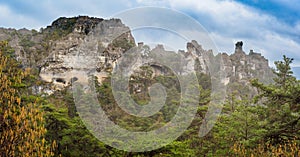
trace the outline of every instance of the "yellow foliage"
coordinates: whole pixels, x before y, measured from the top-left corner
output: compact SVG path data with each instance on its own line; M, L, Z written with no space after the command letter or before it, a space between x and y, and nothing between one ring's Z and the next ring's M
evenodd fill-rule
M273 146L269 144L261 144L257 146L259 147L253 148L246 148L243 144L237 143L231 148L234 153L236 156L247 157L257 156L262 157L289 157L300 156L300 146L298 142L297 144L297 140L292 140L294 141L289 141L286 143L282 145Z
M8 45L8 43L2 41L0 44L0 156L14 157L15 156L37 156L41 157L46 156L54 156L53 152L56 146L54 142L51 146L44 138L46 131L44 124L43 114L37 104L33 103L28 104L22 103L22 101L18 94L17 90L10 86L15 83L21 83L21 80L29 74L28 69L25 72L13 66L12 67L14 60L3 55L1 51L2 48Z

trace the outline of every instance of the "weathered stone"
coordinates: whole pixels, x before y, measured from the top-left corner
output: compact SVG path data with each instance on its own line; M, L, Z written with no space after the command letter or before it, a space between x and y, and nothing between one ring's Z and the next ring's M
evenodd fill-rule
M54 21L51 26L41 30L40 32L23 29L20 30L0 28L0 40L9 40L11 45L15 50L16 57L26 67L38 67L40 70L40 76L42 80L49 82L50 86L45 87L44 91L51 94L51 91L62 89L76 81L84 81L83 77L87 72L91 72L98 77L100 84L118 64L119 59L132 47L136 48L142 54L135 57L127 64L134 63L140 65L149 62L149 54L156 52L164 56L160 58L167 58L170 53L176 54L175 52L166 51L162 45L158 45L152 50L142 42L136 46L134 39L130 31L129 27L125 26L119 19L114 19L106 20L99 18L92 18L85 16L70 18L60 18ZM177 54L184 55L184 59L181 61L180 66L176 66L178 72L184 74L195 69L202 73L209 75L213 79L217 79L229 88L233 84L238 84L244 86L249 86L249 80L253 78L257 78L266 83L270 83L274 76L268 64L268 60L263 57L262 55L251 50L248 56L243 50L243 42L241 41L236 43L234 53L230 55L224 53L214 56L212 50L204 50L201 45L194 40L187 43L186 51L180 49ZM149 64L152 68L155 75L159 75L164 74L165 68L156 63L154 64ZM42 91L41 87L37 87L35 91ZM222 72L222 77L219 76Z

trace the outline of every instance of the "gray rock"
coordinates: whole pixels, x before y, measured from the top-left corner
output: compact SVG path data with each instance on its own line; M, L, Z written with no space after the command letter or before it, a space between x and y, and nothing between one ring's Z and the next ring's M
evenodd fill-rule
M139 43L137 47L129 28L122 23L120 19L111 19L107 20L100 18L93 18L85 16L78 16L80 17L68 18L63 17L56 20L50 25L38 32L33 30L21 29L20 30L0 28L0 40L10 40L9 44L15 49L16 58L26 67L39 68L41 79L49 83L44 90L48 93L53 93L53 91L62 89L76 81L87 81L82 77L92 72L98 79L100 84L118 64L118 60L132 47L136 48L142 53L131 60L140 64L146 63L149 57L154 51L158 51L162 54L166 54L166 56L161 56L168 59L168 54L184 55L184 59L179 66L174 66L182 74L195 69L199 72L207 74L214 80L218 79L223 84L227 86L229 93L236 89L231 87L237 85L250 88L249 79L257 78L261 81L267 83L271 83L274 76L271 69L268 65L268 60L264 58L261 54L257 53L252 50L247 55L243 50L243 42L241 41L236 43L234 53L231 55L224 53L214 56L212 50L204 50L201 45L194 40L187 43L186 51L180 49L178 53L166 51L162 45L158 45L152 50L144 43ZM159 67L159 64L155 64L155 74L164 74L164 66ZM43 91L42 87L38 87L36 91ZM173 58L169 57L170 61Z

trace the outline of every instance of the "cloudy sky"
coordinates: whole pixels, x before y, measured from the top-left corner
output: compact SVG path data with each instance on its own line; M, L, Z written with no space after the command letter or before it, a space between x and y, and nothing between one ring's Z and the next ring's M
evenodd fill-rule
M197 0L103 0L28 0L24 1L20 0L0 0L0 27L6 27L36 29L50 25L52 21L62 16L72 17L73 16L84 15L108 18L127 10L134 8L146 6L152 6L170 8L191 17L201 24L207 31L214 42L219 52L225 52L232 53L234 49L234 43L241 40L244 42L244 49L246 53L252 49L256 52L262 53L270 62L270 66L276 60L280 60L284 54L295 59L293 66L295 71L300 74L300 4L298 0L208 0L204 2ZM133 32L137 40L143 40L144 35L139 35L139 30Z

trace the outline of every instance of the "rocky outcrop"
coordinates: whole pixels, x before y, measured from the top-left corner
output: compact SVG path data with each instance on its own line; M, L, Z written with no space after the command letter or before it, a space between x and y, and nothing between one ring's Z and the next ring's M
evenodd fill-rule
M107 20L91 18L89 23L85 21L86 17L76 20L79 21L74 24L72 32L59 40L53 41L51 44L50 54L44 62L40 70L40 76L44 81L53 83L56 89L60 89L71 84L72 80L76 79L76 81L84 81L84 77L87 72L92 72L100 81L107 77L107 73L111 72L116 65L118 58L120 58L125 51L125 47L114 45L114 42L124 42L121 44L130 44L135 45L133 38L128 27L121 23L120 19L113 19ZM59 27L64 24L56 24L62 22L54 22L56 23L54 27ZM63 23L67 22L61 19L57 21L63 21Z
M111 19L107 20L99 18L93 18L85 16L71 18L60 18L56 20L49 26L39 31L23 29L17 30L0 28L0 40L9 40L10 45L15 49L16 58L22 63L24 67L30 67L39 69L39 74L42 80L49 83L44 90L50 93L56 90L62 89L75 81L84 81L83 76L87 73L91 73L98 77L99 82L106 78L111 71L118 65L118 61L123 55L127 51L133 47L140 51L140 55L132 57L132 62L138 62L142 64L147 61L147 56L154 52L158 52L168 58L167 54L182 54L184 58L176 70L182 74L195 69L196 71L209 75L211 79L218 80L230 89L234 86L249 86L249 80L253 78L257 78L266 83L270 83L274 77L271 70L268 65L268 61L262 55L251 50L247 55L243 50L243 42L237 42L234 53L230 55L224 53L214 56L212 50L204 50L201 45L194 40L187 43L186 51L180 49L178 53L166 51L161 44L153 49L141 42L136 46L134 39L129 28L122 23L120 19ZM164 74L167 69L159 64L149 64L152 68L155 75ZM37 87L42 90L45 87Z
M184 67L184 68L189 69L194 69L196 63L190 61L197 61L199 65L197 65L198 67L198 71L208 74L211 73L209 67L212 61L214 60L211 60L213 56L213 54L212 50L207 50L209 51L204 50L201 45L198 44L197 41L193 40L192 41L187 43L187 47L186 45L187 50L186 52L182 52L180 53L185 53L185 56L188 61L187 61L185 66Z
M188 74L187 73L194 70L199 73L203 73L211 77L211 83L216 83L221 82L220 85L215 85L215 91L221 85L226 87L227 94L233 93L246 95L253 96L257 91L251 87L250 82L251 79L258 78L262 82L267 83L271 83L275 77L271 69L268 64L268 60L263 57L260 53L257 53L252 50L247 55L243 50L243 42L237 42L234 52L230 56L226 53L219 54L214 57L212 50L204 50L200 44L193 40L193 41L187 43L187 47L186 51L182 50L178 51L178 53L167 51L164 49L163 45L158 45L150 51L147 55L151 55L151 53L159 52L160 55L165 54L170 54L174 56L181 54L184 56L179 69L175 70L182 75ZM161 74L165 71L162 65L157 64L156 69L153 69L153 72L157 74ZM133 60L133 62L139 62L139 65L142 65L142 62L147 62L147 56L145 60L141 59ZM171 56L164 55L159 57L166 60L171 58ZM143 43L139 43L138 48L143 48ZM172 63L169 62L168 66L172 67ZM137 59L141 57L136 56Z
M235 52L231 55L224 53L222 55L224 65L224 69L226 72L226 79L230 82L234 82L238 80L241 81L248 80L252 78L259 78L262 82L269 83L274 76L271 69L268 64L268 60L264 58L261 54L257 53L255 53L252 49L248 55L243 51L242 46L242 42L237 42L235 50Z
M73 32L85 34L86 35L92 30L101 22L105 19L85 16L78 16L80 17L76 17L70 18L62 17L56 20L49 26L45 29L42 31L47 32L54 32L58 30L62 30L63 31L67 30L69 34L70 33Z

